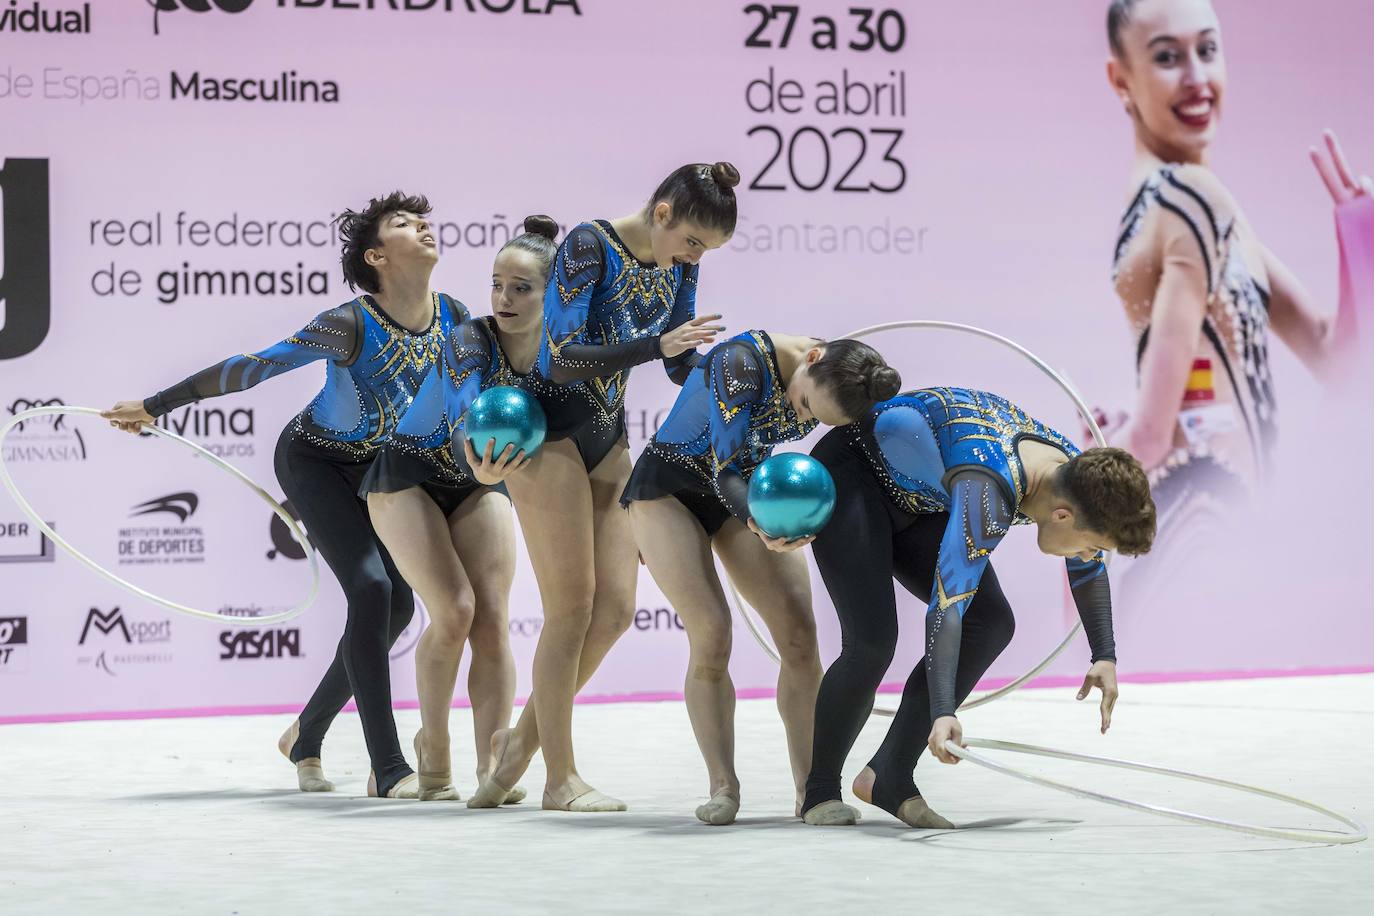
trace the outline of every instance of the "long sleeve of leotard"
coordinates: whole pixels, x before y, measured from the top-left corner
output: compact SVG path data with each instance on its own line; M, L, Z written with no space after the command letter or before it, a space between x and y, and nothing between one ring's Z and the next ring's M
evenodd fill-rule
M445 412L451 433L459 428L472 402L482 393L484 380L491 374L493 356L491 339L479 319L462 323L450 334L445 350L443 369L445 378L444 391ZM457 447L457 454L462 452L461 442Z
M350 302L320 314L297 333L262 351L231 357L145 399L143 408L155 418L183 406L203 399L246 390L274 376L322 359L345 365L350 364L356 357L362 345L362 324L357 304Z
M1116 661L1109 580L1103 556L1100 552L1095 558L1086 561L1073 557L1067 558L1066 564L1072 597L1082 622L1092 655L1092 662L1103 660Z
M737 455L746 447L752 409L762 397L765 383L765 370L757 351L742 341L733 341L716 348L708 358L706 386L712 398L708 424L711 466L714 489L724 505L734 516L747 523L750 517L748 502L748 484L738 470L731 466Z
M541 372L558 385L612 376L620 371L662 357L657 335L613 344L597 344L590 339L587 326L594 291L606 270L606 252L595 231L584 226L573 230L559 248L544 299L544 338L539 356Z
M704 358L696 349L685 352L676 357L667 358L663 360L665 371L671 381L678 386L684 385L690 376L691 371L701 365Z
M672 330L695 318L699 266L695 264L683 266L683 278L676 295L667 330ZM665 371L672 382L680 386L685 384L692 370L702 362L703 356L693 348L673 357L664 357L663 362Z
M1374 196L1363 194L1336 207L1335 214L1340 260L1339 302L1336 323L1339 339L1347 346L1355 346L1360 332L1367 337L1374 335ZM1359 326L1362 320L1367 325L1362 330Z
M974 470L956 474L949 483L951 502L950 518L939 548L931 597L926 618L926 660L932 719L954 715L957 706L956 680L962 631L962 620L974 597L992 551L1008 532L1015 511L993 476Z

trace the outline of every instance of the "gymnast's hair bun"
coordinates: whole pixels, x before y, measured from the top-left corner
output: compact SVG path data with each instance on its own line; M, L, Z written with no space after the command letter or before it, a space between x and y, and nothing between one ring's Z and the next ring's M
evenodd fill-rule
M724 161L714 163L711 168L711 175L715 182L723 189L731 189L740 183L740 174L733 164Z
M523 227L525 232L541 236L551 241L555 240L559 231L559 225L553 218L547 215L539 214L527 216L523 222Z
M872 367L866 378L865 388L868 395L875 403L888 400L900 393L901 381L898 371L890 366L884 364Z

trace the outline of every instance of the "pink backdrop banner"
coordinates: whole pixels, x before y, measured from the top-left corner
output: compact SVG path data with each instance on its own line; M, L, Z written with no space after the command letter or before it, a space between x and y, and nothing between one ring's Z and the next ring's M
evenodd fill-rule
M1130 193L1131 129L1106 81L1103 1L958 3L803 0L796 7L715 0L420 0L356 9L328 0L221 0L157 13L143 0L29 0L0 10L0 232L0 416L50 401L97 406L146 395L226 356L267 346L350 295L340 281L331 217L396 187L430 196L443 253L434 284L485 315L490 261L526 213L549 212L565 226L635 210L667 171L687 161L732 160L742 172L739 228L728 246L703 260L699 307L723 313L728 327L833 336L881 321L934 317L989 327L1034 349L1104 407L1131 403L1135 346L1108 278L1117 221ZM345 610L327 568L316 606L285 625L243 630L167 613L109 585L48 544L7 498L0 504L0 722L89 715L296 708L334 653ZM1122 675L1162 677L1234 672L1348 670L1374 668L1374 635L1363 597L1364 536L1337 495L1316 492L1331 455L1319 387L1277 343L1274 368L1283 425L1282 475L1242 546L1218 550L1215 578L1179 589L1176 602L1118 615ZM4 458L33 503L67 538L144 587L245 618L292 606L309 586L305 565L263 505L237 483L161 440L135 440L84 419L29 423L5 441ZM1356 0L1218 0L1231 79L1214 165L1263 238L1332 310L1339 280L1330 201L1305 155L1325 127L1337 128L1356 168L1374 169L1374 112L1363 88L1374 85L1374 5ZM1070 434L1080 429L1069 401L1031 367L988 343L928 331L875 338L910 386L953 384L998 390ZM226 457L275 492L271 450L279 431L321 385L318 366L169 415L168 426ZM1072 624L1061 568L1022 531L997 550L998 573L1018 615L1018 636L989 677L1014 676L1046 653ZM589 697L675 696L686 668L686 635L646 573L634 625L584 692ZM542 611L522 548L510 625L524 696ZM632 447L640 450L676 392L653 366L637 370L629 398ZM776 671L740 626L732 672L742 691L767 691ZM892 682L899 683L920 655L923 606L907 597ZM395 648L397 702L413 703L416 621ZM817 578L814 602L827 661L839 648L834 612ZM1088 661L1080 642L1048 674L1074 684Z

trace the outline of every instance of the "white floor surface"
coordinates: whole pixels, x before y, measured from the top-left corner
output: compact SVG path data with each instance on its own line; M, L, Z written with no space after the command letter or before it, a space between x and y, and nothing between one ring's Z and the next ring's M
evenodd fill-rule
M958 831L912 831L868 805L859 827L820 829L796 821L780 723L771 700L739 703L737 740L745 809L734 827L706 828L691 813L705 795L705 774L681 703L578 706L575 720L580 772L594 785L631 803L627 814L580 815L539 811L541 764L526 776L529 802L497 811L470 811L463 805L365 799L366 761L356 716L341 716L325 749L325 768L340 790L332 794L302 795L274 745L289 716L104 722L0 727L0 913L228 913L251 914L597 913L1056 914L1374 914L1374 843L1326 847L1262 839L1139 815L1035 787L964 763L952 768L924 758L915 776L931 805L961 826ZM1374 816L1374 675L1126 686L1109 736L1097 735L1095 706L1072 701L1073 689L1029 690L965 715L967 734L1037 743L1194 770L1298 795L1366 820ZM1328 826L1305 811L1196 784L1028 757L999 755L1008 763L1104 791L1228 818L1297 827ZM455 768L464 797L473 790L470 716L454 710ZM877 745L889 719L872 719L845 770L850 779ZM417 712L397 713L404 745L418 726Z

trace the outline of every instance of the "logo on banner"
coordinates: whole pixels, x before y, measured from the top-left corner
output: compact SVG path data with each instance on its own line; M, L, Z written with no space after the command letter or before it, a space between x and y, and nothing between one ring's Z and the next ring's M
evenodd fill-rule
M272 630L245 630L223 631L218 635L222 649L219 660L300 657L300 630L296 628Z
M197 406L183 408L156 418L155 423L158 427L194 441L219 458L254 457L255 421L254 407L226 408Z
M402 632L390 649L390 659L397 660L414 651L428 621L428 616L424 606L418 599L415 604L415 613L408 625Z
M161 13L169 13L184 9L193 12L201 13L216 10L228 13L239 13L251 6L253 0L147 0L153 11L154 35L160 34L159 25L159 17Z
M222 631L218 638L222 649L219 660L300 657L300 630L296 628L288 629L264 630L238 629ZM220 616L250 619L281 613L286 607L272 607L264 608L255 604L237 606L225 604L216 611Z
M252 604L245 606L239 606L224 604L216 612L219 616L248 619L254 619L273 614L286 610L284 607L266 608Z
M173 515L181 522L185 522L197 509L199 502L198 496L192 492L180 492L157 498L135 506L130 513L130 517L164 513Z
M116 550L118 564L125 565L204 563L207 543L203 529L198 526L185 524L197 511L200 500L196 493L187 491L168 494L134 505L130 511L130 518L165 515L175 518L178 524L148 525L119 529Z
M21 673L27 670L27 617L0 617L0 674L11 673Z
M277 0L276 6L300 9L317 9L356 10L363 8L370 10L379 8L393 12L424 12L433 11L447 13L459 12L500 14L509 13L529 15L549 15L561 9L577 16L582 16L579 4L580 0L360 0Z
M85 461L88 454L80 431L67 425L68 415L51 414L20 422L6 437L4 442L3 459L7 464L50 462ZM35 407L65 404L60 398L36 399L18 398L8 405L8 414L13 416Z
M37 562L52 562L55 558L54 545L45 534L28 520L19 521L0 521L0 563ZM54 528L54 523L49 520L48 525Z
M137 620L131 624L119 606L107 612L93 606L89 611L82 629L78 644L84 646L94 633L103 636L117 635L127 644L161 643L170 641L170 619L154 621Z
M305 549L295 540L285 522L275 512L270 515L269 534L274 547L266 552L267 559L275 559L279 556L293 560L305 560ZM290 516L299 523L309 539L309 533L301 522L300 516L288 499L280 503Z
M0 169L0 359L16 358L34 351L47 336L50 324L51 302L49 196L48 159L6 159Z
M82 654L77 657L78 665L88 665L111 676L117 676L117 670L125 665L166 663L172 660L171 653L134 649L138 647L171 642L170 619L156 620L133 619L126 617L121 608L116 607L107 612L93 606L88 613L77 644L83 646L89 644L102 647L94 655Z
M80 8L53 8L50 3L32 2L22 6L15 0L10 0L9 8L0 12L0 32L47 33L65 33L90 34L91 6L89 2L82 4Z
M303 10L357 10L361 9L397 12L457 12L499 14L548 15L562 11L581 17L580 0L276 0L276 7ZM155 36L160 34L160 13L171 13L182 9L199 13L218 11L228 13L239 13L251 6L254 0L146 0L154 11L153 23Z

